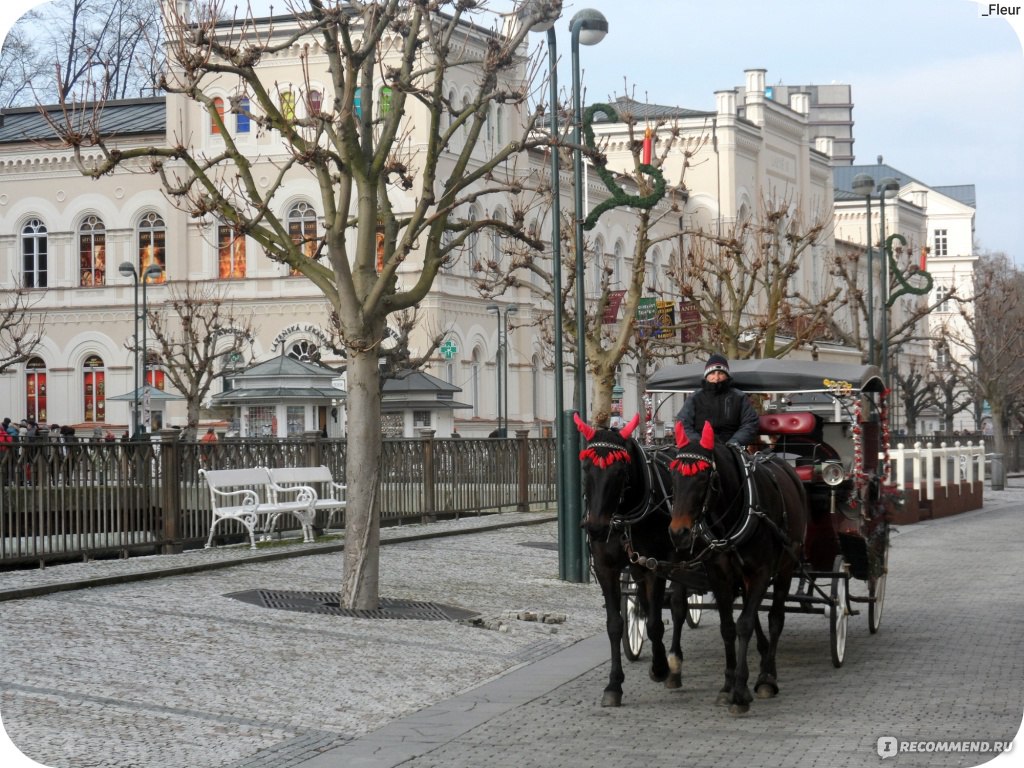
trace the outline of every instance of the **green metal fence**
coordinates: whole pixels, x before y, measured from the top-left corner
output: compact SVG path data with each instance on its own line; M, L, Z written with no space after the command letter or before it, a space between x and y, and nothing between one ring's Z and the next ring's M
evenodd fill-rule
M176 551L204 545L211 521L209 494L199 469L327 465L336 481L344 484L346 442L309 435L296 439L227 439L212 445L177 440L177 433L168 431L143 442L84 441L67 443L44 440L13 445L0 452L0 566L95 557ZM521 436L511 439L421 439L384 441L380 471L382 519L384 525L514 509L525 510L555 503L554 440ZM218 543L243 540L242 526L222 524L218 529ZM326 514L316 524L326 526Z

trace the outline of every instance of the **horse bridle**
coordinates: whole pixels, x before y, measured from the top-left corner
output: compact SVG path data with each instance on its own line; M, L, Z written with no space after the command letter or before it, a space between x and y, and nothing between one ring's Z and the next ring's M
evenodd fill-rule
M743 453L739 451L739 459L743 472L746 488L745 495L742 486L734 502L730 503L725 512L729 511L746 496L747 502L747 510L745 515L741 514L739 523L722 538L716 538L707 520L712 503L721 492L720 474L713 454L709 456L692 453L677 453L674 463L678 462L683 465L687 461L693 462L690 466L706 465L697 472L709 471L709 479L697 514L694 519L693 532L705 542L710 550L721 552L735 549L747 541L754 531L756 520L764 518L764 511L757 502L757 496L753 478L752 463L745 460Z
M643 490L640 501L625 513L613 513L610 528L620 528L638 523L656 508L651 503L654 490L654 473L651 467L652 459L636 440L629 438L626 446L605 442L589 443L581 454L596 448L610 451L607 457L615 457L605 466L598 465L599 470L620 460L632 463L634 454L639 454L642 458L641 466L643 474ZM627 493L633 487L632 478L628 475L622 487L615 507L620 508ZM663 480L659 477L663 492L663 497L667 500L670 495L665 488ZM618 452L623 454L621 459L617 457ZM632 445L636 450L629 450Z

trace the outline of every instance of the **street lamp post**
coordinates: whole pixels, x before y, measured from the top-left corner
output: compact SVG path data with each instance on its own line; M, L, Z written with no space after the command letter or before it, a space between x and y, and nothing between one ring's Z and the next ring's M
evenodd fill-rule
M582 113L579 56L579 45L596 45L606 36L609 27L606 19L598 10L582 9L570 19L573 114L574 223L574 247L576 263L575 281L576 295L576 367L575 410L586 420L586 327L583 190L583 172L581 144ZM572 540L568 552L570 559L568 581L583 582L589 581L589 565L585 555L586 545L585 534L578 526L583 511L581 474L579 459L579 434L570 422L571 416L568 412L563 416L566 455L565 466L565 498L566 514L571 525L575 525L575 532L568 533Z
M123 262L119 267L119 274L133 279L134 286L135 344L135 388L133 400L134 413L133 418L133 436L137 438L141 434L140 401L146 386L147 361L146 356L148 311L147 306L147 284L149 280L161 276L162 268L156 264L151 264L140 277L135 265L130 262ZM140 282L142 287L142 295L141 314L139 304L139 286ZM139 332L141 322L141 341Z
M490 304L486 307L488 312L497 315L498 323L498 345L499 365L497 373L498 417L498 430L499 436L508 437L508 389L508 325L509 315L518 313L518 306L512 305L505 308L503 320L501 305Z
M881 326L881 339L882 353L881 362L883 382L886 388L890 388L889 375L889 294L890 282L889 265L891 256L890 252L891 246L886 240L885 227L885 200L895 196L899 189L899 182L890 176L880 180L878 190L880 213L880 240L882 252L882 260L880 272L880 297L882 305Z
M140 420L139 400L141 387L139 379L141 369L139 355L140 351L139 320L139 285L138 274L134 265L130 262L123 262L119 267L119 273L123 276L132 278L134 286L134 301L133 305L134 325L133 403L132 432L133 436L138 436Z
M871 201L876 188L874 178L868 174L859 174L852 180L852 189L854 193L865 197L867 208L867 290L866 329L868 345L868 364L878 365L874 327L874 254L871 224ZM880 333L882 340L883 353L882 368L887 371L886 359L888 351L887 337L888 333L887 321L888 275L887 263L888 259L885 245L884 212L885 198L893 196L899 188L898 180L887 176L880 181L877 188L880 206L881 237L881 265L880 298L883 308ZM882 376L888 386L887 376Z
M559 554L559 577L570 582L587 582L589 574L588 565L584 557L585 541L579 526L582 506L578 452L578 433L572 421L572 411L564 408L564 365L561 242L560 179L557 66L557 49L553 18L535 24L531 30L547 34L550 115L549 126L552 138L551 161L552 210L551 215L552 315L554 338L555 418ZM598 11L582 10L571 19L574 111L574 173L576 193L575 206L575 238L577 258L577 406L582 412L585 407L585 308L582 291L584 267L581 256L582 232L582 167L579 153L581 116L579 93L578 44L593 45L603 39L608 29L607 21ZM525 17L535 7L527 2L521 12Z

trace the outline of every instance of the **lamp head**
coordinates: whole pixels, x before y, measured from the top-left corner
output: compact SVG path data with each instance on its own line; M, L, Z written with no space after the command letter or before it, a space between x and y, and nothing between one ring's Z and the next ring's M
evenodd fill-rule
M875 184L873 177L867 174L862 173L855 176L852 181L852 191L858 195L867 197L873 193Z
M147 281L161 276L163 269L157 264L152 264L143 272L143 279Z
M901 187L898 180L892 177L884 177L879 183L879 190L880 196L887 198L894 198Z
M491 303L486 306L487 312L493 314L497 314L500 312L500 308L496 303Z
M137 277L137 273L134 264L126 261L121 263L118 268L121 275L127 277Z
M594 9L582 9L574 15L570 21L570 30L578 32L578 42L583 45L593 46L602 41L607 34L609 29L608 21L601 12Z
M506 315L513 314L517 314L519 309L518 305L509 305L506 309Z

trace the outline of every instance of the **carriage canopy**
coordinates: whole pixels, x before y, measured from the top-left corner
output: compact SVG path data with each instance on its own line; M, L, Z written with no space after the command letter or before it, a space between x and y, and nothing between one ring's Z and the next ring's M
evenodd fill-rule
M730 362L730 373L735 387L750 393L834 393L838 391L855 392L884 392L884 384L877 366L857 364L779 359L741 359ZM647 382L647 390L651 392L688 392L698 388L703 378L705 362L668 365L653 374Z

